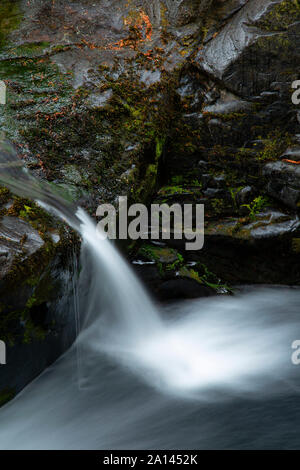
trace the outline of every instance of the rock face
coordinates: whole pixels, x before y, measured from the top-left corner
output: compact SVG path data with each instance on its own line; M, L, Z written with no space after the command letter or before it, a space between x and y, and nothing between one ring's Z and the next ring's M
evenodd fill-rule
M43 212L41 208L33 203L11 195L7 190L1 189L0 251L0 337L7 345L7 365L1 366L0 383L0 405L12 397L56 359L71 345L75 337L75 314L72 299L73 284L72 279L72 243L75 239L60 224Z
M263 172L268 180L267 190L270 195L279 200L288 206L295 209L299 208L300 202L300 169L298 166L289 164L282 161L275 162L269 163L264 167Z
M39 235L37 231L32 228L27 222L15 217L4 216L0 223L0 252L1 254L0 275L2 279L11 269L13 263L16 259L18 257L21 262L35 253L44 245L44 242Z
M70 198L94 213L98 204L116 201L118 195L127 195L130 202L205 203L207 233L204 250L185 253L179 241L173 240L163 247L174 260L163 258L152 247L135 244L131 254L137 268L160 298L183 297L228 291L228 284L243 282L284 283L299 284L300 239L298 218L299 204L299 106L292 104L292 82L299 79L300 23L300 3L294 0L97 0L33 0L2 0L0 7L0 80L4 81L7 89L7 105L0 105L0 128L16 146L19 157L34 174L66 192ZM55 300L44 286L60 280L60 293L64 291L63 279L68 277L69 265L63 261L73 240L70 234L28 201L14 197L1 187L0 254L1 292L0 336L16 342L15 362L27 351L28 358L43 350L42 359L35 369L26 368L25 378L11 387L18 390L68 344L72 334L66 333L68 340L59 341L69 329L58 326L59 333L53 333L45 317L54 319L57 325L71 324L72 313L60 322ZM54 356L50 355L51 333L58 338ZM36 346L36 339L50 335L44 346ZM32 346L23 343L31 338Z

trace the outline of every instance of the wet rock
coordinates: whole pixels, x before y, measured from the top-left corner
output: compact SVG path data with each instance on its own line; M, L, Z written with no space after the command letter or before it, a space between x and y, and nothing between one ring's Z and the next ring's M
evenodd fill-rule
M224 195L224 191L221 189L212 188L208 188L204 191L204 195L209 198L213 198L220 197L223 195Z
M143 262L143 261L139 263L135 262L133 264L133 268L136 273L143 282L152 290L154 290L156 286L160 284L161 282L161 275L160 275L158 267L156 266L154 262Z
M105 91L105 92L97 94L95 93L90 95L87 101L87 104L88 108L93 109L104 109L107 105L111 99L113 95L113 90L109 89Z
M0 337L6 340L7 348L7 364L1 369L0 380L0 393L8 387L12 392L12 397L20 391L48 367L71 346L76 336L76 326L72 292L73 288L72 267L67 265L63 269L61 262L58 257L54 263L52 259L51 275L45 275L40 287L28 285L24 279L24 284L18 284L18 289L13 298L9 294L9 290L0 282L1 302L5 302L5 310L2 310L0 318ZM25 295L25 290L29 296L31 308L17 304L16 297L20 300L21 295ZM50 297L51 288L56 293ZM4 323L6 313L9 312ZM20 308L19 312L13 309Z
M222 121L223 120L217 119L210 119L208 122L208 126L211 132L212 130L212 132L216 129L221 129L225 131L230 131L231 129L231 125Z
M20 154L34 171L70 193L73 200L85 197L85 206L92 211L97 203L114 201L118 194L128 194L142 203L163 180L165 185L158 196L164 200L186 202L208 202L210 219L207 228L207 250L192 255L199 261L204 257L208 265L218 269L231 280L278 281L299 279L296 252L300 237L297 216L278 210L265 211L250 218L246 207L244 217L237 218L238 212L228 190L228 183L235 188L244 187L235 196L239 205L250 204L255 194L270 195L293 208L298 207L300 187L297 166L283 162L269 163L261 179L262 155L268 135L276 128L297 135L299 114L291 105L290 84L296 74L295 66L299 61L299 18L294 1L228 0L168 0L138 1L101 0L94 2L37 0L33 2L21 1L13 16L14 27L10 26L11 18L3 23L5 31L0 33L1 78L7 82L10 108L0 110L0 125L14 142L19 143ZM199 296L209 288L193 279L186 279L176 271L183 263L178 252L164 247L165 253L152 253L151 264L137 265L152 290L162 289L162 298ZM164 181L175 174L189 181L185 186L171 187ZM26 238L12 243L20 256L26 256ZM33 295L36 287L26 284L21 309ZM46 229L55 246L66 242L65 238ZM27 353L28 363L43 350L35 344ZM50 342L46 354L34 373L38 373L50 360ZM42 316L49 296L35 307ZM296 152L288 151L281 157L296 160ZM13 359L17 362L25 350L21 348ZM1 259L7 262L4 244ZM225 173L225 179L213 175ZM18 281L19 292L24 286ZM57 338L64 336L56 330Z
M263 174L267 180L267 190L270 195L281 201L286 205L293 208L297 209L300 199L300 169L298 165L280 161L265 164L263 170Z
M252 187L250 186L246 186L236 193L236 201L239 206L246 204L252 201L253 199L253 194L254 192Z
M205 160L200 160L198 163L198 168L199 166L200 170L204 170L203 171L207 170L208 166L208 162L204 161Z
M77 184L81 183L82 177L79 170L78 170L76 166L72 165L65 165L61 172L64 177L64 179L65 181L70 183L71 184Z
M171 0L165 0L165 4L167 8L167 13L172 25L179 27L195 21L199 19L199 16L203 14L210 6L212 4L212 0L180 0L175 2Z
M191 279L178 278L173 280L166 281L161 284L158 289L157 294L160 300L164 301L176 299L187 299L210 296L215 295L215 291L207 286L198 284L200 283Z
M287 159L295 161L300 161L300 146L297 146L289 148L280 156L280 159Z
M132 165L132 167L125 171L120 177L123 180L127 182L134 181L135 167L136 169L135 165Z
M44 243L37 231L32 228L30 224L16 217L4 216L0 222L0 278L3 278L10 270L13 264L17 260L24 260L39 250L44 244Z
M225 114L236 113L248 110L252 108L252 103L242 100L238 97L233 94L223 90L222 89L220 98L213 104L207 105L203 108L203 112L206 112L216 114Z
M159 82L161 78L161 74L159 70L154 71L148 70L144 70L146 71L142 71L140 77L141 82L142 82L148 87L154 84Z
M268 87L271 82L280 82L282 78L282 69L291 70L299 60L299 24L300 14L299 7L292 1L274 1L270 0L262 2L258 0L250 0L219 30L217 35L208 42L198 54L196 59L199 63L199 67L226 83L229 89L234 90L244 97L256 95L268 91ZM272 53L272 67L268 62ZM243 74L246 69L248 74Z
M267 212L260 215L259 221L246 225L245 230L250 230L250 235L254 240L269 239L280 237L287 235L291 236L295 232L299 232L300 222L298 216L292 218L282 213L272 211L274 212Z
M183 117L184 122L188 124L191 128L195 130L200 129L203 124L203 113L199 113L195 112L195 113L184 114Z
M226 176L224 175L218 175L213 178L214 185L218 188L224 188L226 184Z
M241 219L232 219L215 222L211 222L206 226L205 231L206 237L216 237L226 239L234 239L253 244L261 240L272 239L274 240L279 239L284 236L294 237L294 234L299 232L300 224L298 216L293 216L274 210L267 210L267 211L259 213L255 215L255 220L247 222L247 218Z
M250 23L254 23L260 20L266 12L269 6L274 2L270 0L263 2L255 0L247 3L221 31L214 39L207 44L202 51L200 51L197 58L201 62L201 66L207 71L221 79L224 73L233 62L241 55L243 51L257 39L263 33L255 29L248 26Z

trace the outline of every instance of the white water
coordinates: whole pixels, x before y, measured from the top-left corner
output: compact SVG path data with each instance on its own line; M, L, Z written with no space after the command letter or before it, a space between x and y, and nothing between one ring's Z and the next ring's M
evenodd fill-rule
M121 257L110 242L103 239L97 230L94 223L80 208L76 215L81 222L80 229L84 243L83 267L90 272L88 294L85 298L83 307L85 320L78 342L83 348L87 347L94 352L96 358L99 353L105 353L129 368L145 380L168 393L179 393L185 396L192 395L204 396L207 389L218 387L233 389L243 389L247 392L256 390L277 380L283 370L289 369L290 341L300 324L297 317L300 295L297 291L264 292L246 297L246 300L221 297L204 301L202 310L194 309L192 303L189 311L178 317L163 318L128 265ZM285 318L286 299L291 304L290 299L296 300L294 316L289 311L289 317ZM86 271L82 277L86 279Z
M108 241L102 240L91 220L80 208L75 216L81 221L79 229L83 238L82 267L78 288L81 312L81 332L75 345L65 355L13 400L0 410L0 449L65 449L216 448L231 448L272 447L274 441L284 448L298 446L297 424L287 428L284 414L294 411L290 422L300 419L298 369L291 365L291 342L300 335L299 306L300 292L292 289L268 289L232 297L218 297L191 301L173 305L160 312L151 301L127 264Z
M267 289L232 297L218 297L186 302L170 306L161 311L154 305L128 265L109 242L99 235L93 222L81 208L70 223L80 232L83 240L80 276L77 289L79 304L79 336L74 346L56 363L31 384L14 400L0 410L0 448L5 449L158 448L249 448L257 446L270 447L277 442L282 447L297 447L297 425L288 427L285 415L292 413L298 424L300 420L298 368L291 364L291 342L300 337L300 324L299 315L300 291L292 289ZM57 202L55 209L63 219L70 220L70 211L59 210Z

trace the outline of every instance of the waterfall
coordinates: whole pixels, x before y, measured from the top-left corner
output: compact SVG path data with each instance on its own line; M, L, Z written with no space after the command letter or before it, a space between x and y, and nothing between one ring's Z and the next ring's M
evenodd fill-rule
M275 293L251 297L244 302L239 298L218 298L203 302L202 310L194 309L190 301L191 312L177 318L169 317L163 318L130 267L111 242L107 240L84 210L68 203L54 192L50 184L36 179L22 166L13 149L7 142L0 152L1 175L0 180L16 193L36 200L49 211L53 212L75 229L82 237L81 268L77 289L79 296L79 320L80 330L76 344L81 364L80 378L84 376L83 383L88 382L86 363L94 363L98 354L105 354L120 362L146 380L170 393L188 393L216 386L234 388L240 385L247 390L257 389L277 378L280 367L289 366L290 341L297 338L289 338L293 327L292 322L297 322L297 316L285 322L276 320L276 315L283 313L285 303ZM300 296L297 291L288 295L292 302Z
M287 432L284 417L279 413L287 398L294 411L295 419L300 419L298 404L299 382L296 368L291 361L291 345L300 333L299 308L300 292L296 289L275 288L258 290L230 297L217 297L178 303L162 308L155 305L127 263L118 252L114 245L106 239L83 209L75 207L53 192L51 185L35 179L20 163L11 147L7 144L0 148L0 181L17 194L34 199L77 230L82 240L79 278L74 279L76 291L78 338L70 350L14 399L0 409L0 449L18 449L185 448L214 447L217 441L219 448L239 447L240 434L234 430L234 424L239 418L247 422L247 442L258 443L261 433L266 443L268 431L279 440L286 440ZM261 431L251 424L251 419L255 424L259 415L264 424ZM298 440L298 434L288 440L291 445ZM235 404L234 413L231 406L232 400Z

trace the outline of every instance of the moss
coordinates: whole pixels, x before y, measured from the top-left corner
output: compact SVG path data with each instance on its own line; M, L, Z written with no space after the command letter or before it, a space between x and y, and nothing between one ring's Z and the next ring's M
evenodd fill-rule
M171 181L172 185L173 185L177 186L182 184L183 182L183 175L176 175L171 178Z
M227 293L231 292L231 288L227 285L221 282L221 280L212 272L208 268L205 264L201 263L197 263L196 269L189 269L188 267L184 267L179 271L181 276L190 278L198 282L199 284L208 286L217 292L227 292Z
M165 137L156 137L156 161L158 161L162 155L165 141Z
M7 38L11 32L15 30L18 26L22 18L22 16L19 5L20 2L16 0L1 0L0 9L0 51L4 47Z
M9 200L11 196L11 195L10 191L6 188L4 187L0 187L0 206L6 204Z
M182 186L176 185L178 186L173 185L175 186L168 185L170 186L164 186L159 190L158 195L163 196L170 196L178 194L192 194L192 191Z
M158 163L152 163L154 164L149 164L147 168L142 182L139 188L135 190L132 187L132 193L131 195L133 200L140 202L141 201L147 202L155 192L157 183L158 169Z
M40 341L44 341L47 333L41 326L35 325L31 319L27 319L25 322L25 326L23 338L23 343L25 344L29 344L31 343L33 339Z
M17 46L9 49L9 52L10 56L20 57L25 58L33 58L38 56L38 57L45 53L45 49L46 51L50 47L50 43L45 41L41 41L43 42L37 42L33 43L23 44L21 46ZM53 54L53 49L52 52Z
M218 216L224 213L228 207L228 205L224 199L214 198L211 200L211 204L213 215L214 215Z
M158 261L162 263L168 264L173 262L177 260L178 259L178 255L177 251L171 248L165 247L160 247L148 244L145 245L144 244L140 250L139 249L139 254L152 261Z
M181 267L184 263L184 259L182 255L179 253L177 253L177 257L176 259L173 263L169 263L166 268L167 271L174 271Z
M266 161L277 160L278 158L286 149L292 143L292 139L289 133L282 133L281 129L277 129L268 134L268 135L263 141L264 148L259 152L257 154L256 158L261 161Z
M172 272L180 268L184 263L184 259L182 255L176 250L172 248L166 247L161 247L148 244L144 244L139 250L138 255L143 257L148 260L155 262L162 277L167 276Z
M262 21L259 22L259 26L268 31L281 31L288 28L291 23L295 23L300 17L300 5L299 0L284 0L277 4L272 7Z
M54 227L60 231L61 240L63 239L62 226L56 224L51 217L38 206L32 202L15 196L13 205L4 212L8 215L19 217L27 221L37 230L44 241L44 245L35 253L23 261L21 254L14 259L9 272L3 281L3 288L6 293L12 292L18 286L20 298L24 298L24 307L16 308L9 305L4 305L0 314L0 325L1 337L11 343L15 342L16 337L23 336L23 341L27 341L30 336L41 338L45 335L41 328L33 325L30 319L30 309L50 300L56 287L53 280L50 275L50 265L55 255L61 248L62 242L55 245L49 235L49 231ZM25 324L24 331L20 330L20 319Z
M29 222L34 229L38 230L40 235L45 239L45 235L48 230L52 227L56 227L58 225L51 216L35 203L25 198L14 196L12 206L3 213L6 215L18 217Z

